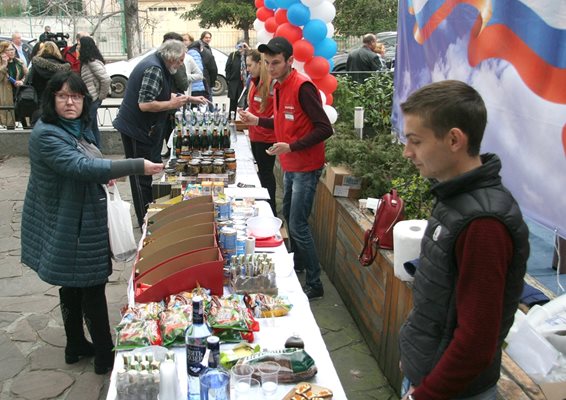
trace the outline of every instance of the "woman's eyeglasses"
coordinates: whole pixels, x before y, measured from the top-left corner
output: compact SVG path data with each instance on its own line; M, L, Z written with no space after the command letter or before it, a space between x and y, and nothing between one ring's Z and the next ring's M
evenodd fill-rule
M55 96L56 100L63 102L68 102L69 98L74 103L81 102L83 101L85 96L83 95L77 94L73 94L55 93Z

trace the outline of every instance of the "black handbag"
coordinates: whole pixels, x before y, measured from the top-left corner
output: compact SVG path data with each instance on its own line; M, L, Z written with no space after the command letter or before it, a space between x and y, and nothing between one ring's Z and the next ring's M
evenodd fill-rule
M28 78L25 84L17 88L15 102L14 106L15 112L19 117L31 117L34 111L39 108L39 99L36 91L32 84L33 72L33 66Z

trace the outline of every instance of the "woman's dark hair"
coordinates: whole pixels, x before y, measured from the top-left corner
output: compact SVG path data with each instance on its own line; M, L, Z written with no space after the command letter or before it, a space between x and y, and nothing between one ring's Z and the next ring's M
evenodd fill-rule
M80 46L79 59L82 65L95 60L100 60L104 65L105 61L94 41L92 37L86 36L80 37Z
M84 126L88 126L90 120L89 111L92 103L92 99L89 94L85 83L77 73L69 71L55 73L47 83L47 84L43 93L41 105L42 111L41 119L47 123L54 124L58 124L59 115L57 114L55 106L55 93L59 91L66 82L70 92L80 94L84 96L82 114L81 112L80 118Z
M38 53L41 48L41 44L43 43L38 41L33 47L31 52L30 55L30 60L32 60Z

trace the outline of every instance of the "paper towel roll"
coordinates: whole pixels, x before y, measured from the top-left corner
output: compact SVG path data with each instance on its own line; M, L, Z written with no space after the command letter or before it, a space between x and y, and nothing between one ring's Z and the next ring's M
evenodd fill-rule
M405 270L403 264L418 257L420 253L420 246L427 224L427 220L407 220L398 222L393 228L394 250L394 273L396 277L404 281L411 281L414 279Z

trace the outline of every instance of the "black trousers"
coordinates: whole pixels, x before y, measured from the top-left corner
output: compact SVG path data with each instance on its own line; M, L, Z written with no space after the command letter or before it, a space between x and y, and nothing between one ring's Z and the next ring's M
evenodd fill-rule
M134 207L139 227L143 227L143 221L147 211L148 205L153 202L152 183L152 176L140 175L131 175L129 178ZM123 134L121 136L126 159L135 158L144 158L157 163L161 163L161 140L160 127L155 127L157 141L151 145L139 141Z
M269 202L274 216L277 216L276 205L276 182L273 170L275 161L275 156L271 156L266 153L266 151L273 143L251 142L252 153L256 161L258 169L258 174L262 187L265 187L268 191L270 198Z

